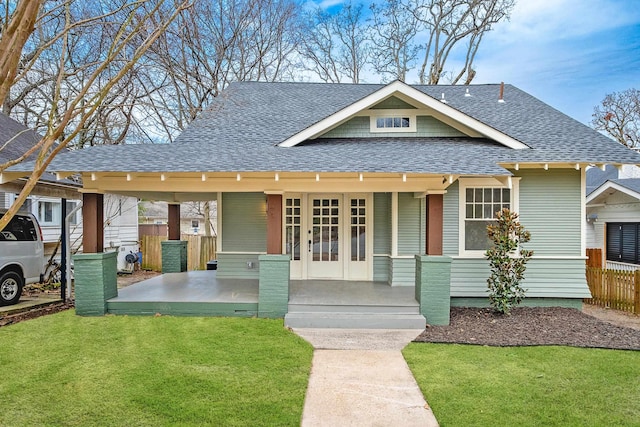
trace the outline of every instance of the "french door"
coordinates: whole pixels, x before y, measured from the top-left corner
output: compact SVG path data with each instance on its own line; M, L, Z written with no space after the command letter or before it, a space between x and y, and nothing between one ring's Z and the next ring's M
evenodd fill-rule
M371 280L372 272L371 261L373 249L372 245L370 197L366 194L302 194L283 196L284 251L291 256L291 278L298 279Z
M307 232L307 258L308 264L307 277L313 279L343 279L343 262L341 230L341 195L311 195L309 199L309 220Z

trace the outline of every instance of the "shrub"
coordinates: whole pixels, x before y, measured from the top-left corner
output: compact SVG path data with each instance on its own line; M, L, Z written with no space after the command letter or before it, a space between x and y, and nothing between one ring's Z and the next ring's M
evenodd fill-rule
M511 309L520 304L525 297L526 290L519 285L523 281L526 264L533 254L533 251L520 248L518 257L515 252L521 244L530 241L530 233L518 222L518 215L506 208L497 213L497 224L487 226L487 233L494 245L484 254L490 262L490 276L487 280L488 284L489 300L493 309L502 314L509 314Z

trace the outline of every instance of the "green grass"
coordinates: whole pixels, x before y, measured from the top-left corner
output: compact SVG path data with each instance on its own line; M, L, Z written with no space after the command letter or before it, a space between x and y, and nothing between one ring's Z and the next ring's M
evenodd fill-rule
M640 352L562 347L519 347L503 348L475 346L412 343L402 351L414 375L441 426L640 426Z
M203 426L299 426L312 356L312 348L308 343L282 327L282 320L225 318L141 317L111 316L91 318L78 317L70 311L0 328L0 426Z

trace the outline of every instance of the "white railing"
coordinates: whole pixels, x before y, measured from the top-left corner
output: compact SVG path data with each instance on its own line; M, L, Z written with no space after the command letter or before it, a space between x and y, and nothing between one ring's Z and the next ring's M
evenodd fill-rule
M607 260L606 263L606 269L616 270L623 271L634 271L638 269L640 269L640 265L611 261Z

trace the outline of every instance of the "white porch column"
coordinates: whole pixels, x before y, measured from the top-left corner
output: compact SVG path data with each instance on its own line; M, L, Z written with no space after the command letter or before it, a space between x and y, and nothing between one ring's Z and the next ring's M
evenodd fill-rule
M391 227L391 257L398 257L398 192L392 192L391 197L391 210L392 208L391 217L392 222Z

